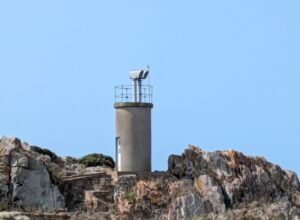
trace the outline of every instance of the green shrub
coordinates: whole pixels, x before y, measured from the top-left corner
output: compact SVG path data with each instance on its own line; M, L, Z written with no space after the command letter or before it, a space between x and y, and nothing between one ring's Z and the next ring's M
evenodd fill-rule
M57 159L57 155L53 152L48 149L44 148L41 148L37 146L31 146L30 149L35 152L45 155L48 155L51 159L52 161Z
M94 154L89 154L85 156L81 157L83 158L78 159L78 162L87 166L87 167L98 166L107 166L113 168L115 167L115 163L113 159L109 156L107 156L102 154L92 153Z
M73 163L79 163L78 159L74 157L68 156L66 157L66 161Z

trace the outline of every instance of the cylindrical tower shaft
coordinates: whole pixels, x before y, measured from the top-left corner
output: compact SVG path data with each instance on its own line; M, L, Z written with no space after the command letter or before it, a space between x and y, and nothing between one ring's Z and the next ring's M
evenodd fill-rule
M139 103L136 102L132 103L115 103L116 115L116 153L117 171L122 172L142 172L151 171L151 108L154 106L150 103Z

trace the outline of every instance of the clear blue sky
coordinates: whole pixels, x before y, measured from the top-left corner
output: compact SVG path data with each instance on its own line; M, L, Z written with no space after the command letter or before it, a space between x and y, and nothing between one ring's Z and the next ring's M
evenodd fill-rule
M202 1L157 0L133 1L115 1L41 0L15 1L0 2L0 135L20 137L24 141L50 149L61 155L81 156L95 151L114 156L114 86L120 84L129 84L128 70L150 66L151 72L151 81L154 87L153 132L153 169L161 170L167 168L167 158L170 153L181 154L188 144L198 145L206 150L235 149L250 155L260 155L285 168L300 172L299 160L300 146L300 0Z

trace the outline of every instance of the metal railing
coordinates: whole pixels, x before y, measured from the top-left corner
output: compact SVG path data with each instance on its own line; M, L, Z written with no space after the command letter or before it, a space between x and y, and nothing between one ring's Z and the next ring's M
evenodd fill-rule
M115 86L115 102L136 102L135 100L134 85L122 85L118 86ZM152 103L152 99L153 87L150 85L142 85L141 88L139 96L140 98L139 102L144 103Z

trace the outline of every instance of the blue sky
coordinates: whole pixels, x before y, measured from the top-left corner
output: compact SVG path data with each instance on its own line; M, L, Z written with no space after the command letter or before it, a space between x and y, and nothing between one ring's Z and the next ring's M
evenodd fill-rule
M130 83L127 71L138 68L144 68L150 65L151 81L154 87L153 131L153 170L166 170L168 154L181 154L188 144L193 144L209 150L235 149L249 155L260 155L284 168L293 170L300 173L299 161L300 145L300 105L299 101L300 87L300 4L298 0L279 1L275 0L227 1L192 1L166 0L95 1L58 0L46 1L0 1L0 135L20 137L24 141L50 149L61 155L81 156L94 151L114 156L114 85Z

